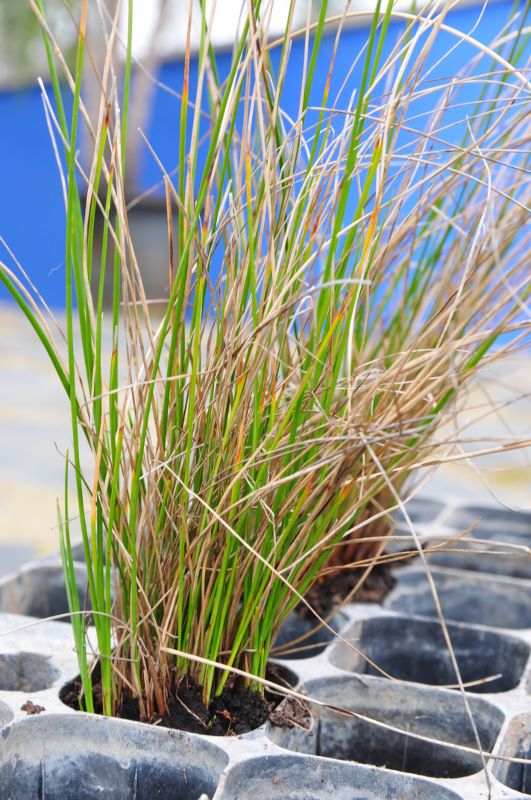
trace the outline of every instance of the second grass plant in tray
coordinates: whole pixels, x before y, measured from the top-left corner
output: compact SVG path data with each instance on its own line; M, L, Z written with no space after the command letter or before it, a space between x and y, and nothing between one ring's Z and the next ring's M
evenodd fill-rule
M348 74L335 57L346 27L360 15L347 10L326 26L327 2L296 31L294 2L290 5L285 35L275 42L268 34L270 5L256 0L245 3L240 34L222 71L211 44L212 18L203 3L192 4L181 20L188 31L183 83L175 106L180 131L171 175L145 137L145 152L159 164L168 217L168 294L158 303L148 303L128 224L127 170L128 108L131 89L131 3L110 16L103 2L83 3L75 73L70 75L46 22L45 3L34 0L48 52L53 91L45 105L57 149L64 151L66 226L66 326L64 342L29 284L4 266L0 273L39 337L71 402L72 436L60 509L62 549L82 684L81 707L114 715L133 698L144 721L167 714L168 698L184 678L200 688L205 706L234 680L260 692L272 644L281 623L330 565L361 564L370 568L382 550L382 523L412 471L445 458L434 442L435 430L455 413L455 399L479 366L525 338L530 287L526 226L530 190L528 157L530 129L524 121L531 85L521 65L528 3L488 46L453 30L440 3L409 15L378 1L361 51L352 53ZM91 46L85 35L88 11L96 13L108 58L99 61L100 105L95 119L84 106L83 77ZM91 653L76 592L70 526L79 517L86 562L96 651ZM470 62L456 74L449 56L440 78L429 55L441 33L472 51ZM294 42L303 42L304 58L296 115L285 113L285 87ZM119 41L118 13L129 15L128 42ZM81 133L93 152L91 163L79 163ZM200 30L198 52L191 52L192 21ZM103 238L96 259L95 228L103 218ZM323 63L321 47L332 36L332 58ZM112 307L104 307L104 283L112 284ZM87 443L93 458L87 471L80 452ZM73 94L71 117L62 101L65 90ZM110 329L111 357L101 343Z

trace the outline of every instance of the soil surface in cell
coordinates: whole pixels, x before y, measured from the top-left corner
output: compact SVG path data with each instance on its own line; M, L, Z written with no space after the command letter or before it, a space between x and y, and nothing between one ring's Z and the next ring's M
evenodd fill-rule
M396 564L383 563L376 564L364 581L351 598L351 594L363 577L364 568L347 568L335 571L322 577L310 590L306 595L306 599L312 608L321 616L328 613L335 607L343 603L348 598L349 602L369 603L380 603L395 585L396 580L392 573L392 568ZM301 605L301 611L304 607L309 614L307 607Z
M308 721L310 714L308 703L291 698L280 706L283 697L268 691L263 694L238 685L227 685L220 696L214 698L207 709L203 703L201 686L187 679L173 685L168 702L168 715L157 716L147 722L165 727L209 735L241 735L257 728L268 720L279 726L291 727ZM80 710L81 680L79 676L61 689L60 696L61 701L75 710ZM117 716L123 719L141 721L138 701L132 698L124 698L120 712ZM288 671L272 664L267 673L267 679L285 686L292 686ZM96 713L102 714L101 684L94 680L94 696Z

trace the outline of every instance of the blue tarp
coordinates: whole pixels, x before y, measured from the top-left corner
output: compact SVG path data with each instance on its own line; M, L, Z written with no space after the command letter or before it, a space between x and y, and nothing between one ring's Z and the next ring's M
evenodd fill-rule
M0 92L0 233L48 303L59 308L64 305L64 209L59 173L46 124L40 91L36 86L28 89ZM178 161L179 103L175 97L159 88L155 93L147 133L148 139L168 171L172 172ZM458 71L476 50L462 43L439 65L437 60L447 55L457 39L449 33L441 33L430 56L430 64L437 66L429 79L434 81L447 78ZM335 96L367 36L367 29L350 28L342 35L336 60L331 96ZM293 44L282 105L288 115L295 116L303 71L304 45L302 39ZM473 34L481 42L489 43L502 28L514 6L514 2L489 2ZM160 81L177 91L181 91L184 69L182 61L170 61L162 65L159 72ZM462 31L472 31L478 19L479 6L452 11L446 22ZM160 182L160 169L144 147L140 172L140 190ZM325 37L319 52L317 91L326 77L336 38L331 34ZM347 84L341 105L345 107L360 78L360 68L356 68ZM393 45L402 27L396 22L391 27L386 44L387 50ZM230 53L220 53L218 65L222 76L230 67ZM431 107L433 100L428 97L414 109L420 115ZM478 85L470 87L470 98L477 96L479 89ZM458 127L448 137L458 138L462 132ZM196 70L192 64L191 84L193 89ZM0 256L3 260L12 263L5 250ZM463 108L456 111L456 118L463 119ZM5 291L0 287L0 300L6 297ZM273 53L273 65L278 59L278 53Z

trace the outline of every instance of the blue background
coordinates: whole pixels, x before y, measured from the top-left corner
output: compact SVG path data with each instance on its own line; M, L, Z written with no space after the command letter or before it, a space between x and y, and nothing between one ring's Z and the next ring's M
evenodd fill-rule
M21 90L0 92L0 233L48 303L56 307L64 306L64 209L59 174L46 124L41 94L38 86ZM147 133L148 139L168 171L174 170L178 159L179 101L173 96L159 88L155 92ZM367 38L367 28L349 28L342 34L336 61L330 97L334 98L355 57ZM296 115L304 57L304 42L301 38L293 44L282 104L289 115ZM473 35L484 43L490 42L503 27L514 6L513 2L490 2ZM460 69L477 50L461 43L432 75L433 79L446 78ZM334 34L324 36L318 59L318 77L315 88L316 100L326 78L335 40ZM170 61L161 65L158 79L178 92L183 87L183 62ZM160 169L144 147L140 168L140 191L161 181ZM452 11L445 22L463 31L471 31L478 18L479 6ZM431 53L429 63L434 65L457 41L451 34L441 33ZM383 53L391 48L402 28L400 24L392 23ZM361 69L354 71L343 98L343 106L347 105L348 97L359 81ZM228 72L231 54L222 52L218 54L218 66L222 76ZM434 99L428 97L409 112L419 114L431 108ZM446 138L459 139L463 127L458 125ZM197 75L197 64L191 64L191 92ZM12 266L10 256L0 246L0 258ZM470 99L478 95L480 84L470 87ZM455 111L456 118L463 119L463 109ZM7 292L1 287L0 299L7 299ZM273 65L278 60L279 52L273 52Z

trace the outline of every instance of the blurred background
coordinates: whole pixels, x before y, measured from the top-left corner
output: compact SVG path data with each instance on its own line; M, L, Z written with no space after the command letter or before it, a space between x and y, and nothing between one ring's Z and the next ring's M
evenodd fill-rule
M64 211L60 166L57 162L42 94L48 91L46 59L38 24L28 1L0 0L0 259L14 270L24 270L61 325L64 302ZM56 502L62 491L65 452L69 445L69 407L38 341L5 291L0 287L0 574L9 572L27 559L57 551ZM134 77L129 131L141 130L170 174L174 174L178 157L176 148L188 0L134 0L133 48L138 64ZM469 424L470 450L490 447L514 439L531 439L531 368L524 352L481 372L465 401L459 422ZM133 236L149 294L153 299L165 295L166 261L165 211L160 170L139 133L130 136L128 162L131 166L127 191L134 224ZM531 507L529 447L513 452L457 461L440 469L421 490L427 495L442 494L466 501L500 503L519 509ZM510 13L530 3L489 0L482 4L468 0L456 3L446 23L487 43L501 32ZM80 0L47 0L48 17L58 42L72 65L76 41ZM221 72L230 64L230 50L241 18L241 0L217 0L213 43L218 53ZM470 48L443 34L432 54L434 75L457 72L470 56ZM366 38L369 16L359 16L342 31L337 63L344 65L345 76ZM294 115L304 61L303 40L293 43L292 64L285 91L284 112ZM288 2L279 0L272 5L271 36L284 31ZM96 64L104 51L96 20L88 32L89 46ZM319 2L298 1L295 18L302 24L319 11ZM336 35L332 24L321 48L323 78ZM89 76L84 90L88 107L98 99L97 81ZM352 12L371 12L374 0L357 0L347 5ZM330 3L331 12L343 13L345 0ZM115 12L117 0L107 1L108 14ZM358 76L353 72L348 90L354 90ZM504 403L500 411L492 412L493 401ZM397 8L411 9L411 2L398 2ZM198 25L192 27L192 40L197 42Z

